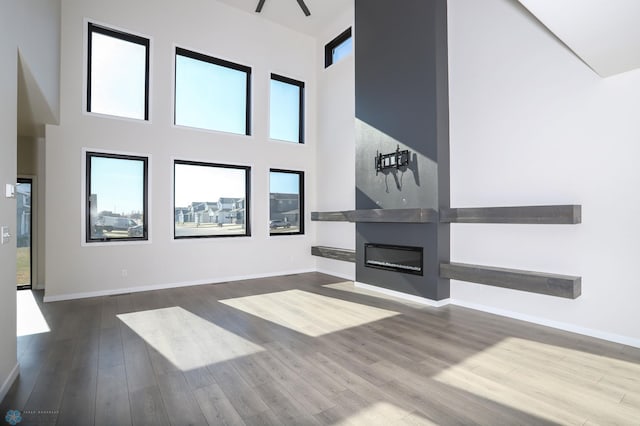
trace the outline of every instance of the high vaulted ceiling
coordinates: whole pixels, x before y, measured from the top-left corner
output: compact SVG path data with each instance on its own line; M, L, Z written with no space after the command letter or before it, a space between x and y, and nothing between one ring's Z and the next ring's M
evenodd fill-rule
M603 78L635 69L640 67L640 0L517 0L522 4L544 25L575 53L584 62ZM329 22L337 17L347 9L353 7L354 0L304 0L311 12L311 16L306 17L295 0L265 0L260 16L284 26L312 36L318 36ZM254 14L259 0L218 0L229 5ZM398 1L398 7L402 7L402 1Z
M602 78L640 68L640 0L519 0L529 11Z
M265 0L262 10L259 15L267 19L305 34L312 36L318 36L332 20L338 17L346 10L353 7L353 0L304 0L311 13L310 17L305 16L296 0ZM218 0L221 2L248 12L256 14L255 10L259 0Z

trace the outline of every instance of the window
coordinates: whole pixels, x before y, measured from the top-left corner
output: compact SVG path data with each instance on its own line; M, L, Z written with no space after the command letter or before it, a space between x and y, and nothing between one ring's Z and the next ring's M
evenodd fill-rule
M250 80L251 68L241 65L182 49L176 47L175 108L175 124L184 126L246 135L250 135Z
M351 53L353 48L351 28L350 27L325 46L325 68L326 68Z
M250 236L249 210L250 178L250 167L182 161L176 160L174 164L174 239L185 238Z
M274 74L271 74L270 95L270 138L297 143L304 143L304 83L296 80Z
M88 32L87 111L116 116L144 120L148 120L149 80L149 39L102 27L89 23Z
M269 226L271 235L279 235L304 234L304 173L299 171L292 171L286 170L270 169L270 222Z
M147 208L148 202L148 158L124 155L87 152L86 157L86 242L134 240L147 240L148 230ZM64 227L69 224L59 224Z

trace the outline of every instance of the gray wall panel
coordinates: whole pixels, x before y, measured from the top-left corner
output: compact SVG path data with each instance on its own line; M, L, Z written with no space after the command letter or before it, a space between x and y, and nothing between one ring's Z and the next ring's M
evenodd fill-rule
M449 207L449 174L446 0L406 0L401 3L384 0L355 0L356 169L356 209L381 209L427 208L436 210ZM437 300L449 297L449 280L439 278L438 264L449 260L449 224L412 224L356 223L356 279L360 282ZM424 246L424 277L364 267L364 243ZM410 162L406 170L395 170L376 174L374 161L377 152L385 154L394 152L398 146L411 152Z

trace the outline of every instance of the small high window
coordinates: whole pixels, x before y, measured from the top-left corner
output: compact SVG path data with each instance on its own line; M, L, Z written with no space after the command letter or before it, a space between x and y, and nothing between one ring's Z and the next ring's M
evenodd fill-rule
M86 242L99 242L133 240L147 240L148 230L147 208L148 202L148 158L135 156L90 152L86 153Z
M88 23L87 111L97 113L134 119L149 120L149 39Z
M351 28L348 28L325 46L325 68L337 62L352 52L353 46Z
M271 74L270 93L270 138L280 140L297 143L304 143L304 83L296 80L274 74Z
M174 165L174 239L216 237L251 236L249 219L250 167L175 160Z
M246 135L250 135L250 81L251 69L252 68L180 48L176 48L175 69L175 124L177 125Z
M300 171L296 171L275 169L270 169L270 235L281 235L304 234L304 173Z

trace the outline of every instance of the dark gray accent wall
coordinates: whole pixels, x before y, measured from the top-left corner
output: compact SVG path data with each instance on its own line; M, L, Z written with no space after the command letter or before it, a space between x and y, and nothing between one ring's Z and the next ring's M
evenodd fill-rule
M355 86L356 122L356 209L392 209L415 208L438 210L449 207L449 159L446 0L406 0L399 2L384 0L355 0ZM439 264L449 260L449 223L406 224L400 223L356 223L356 281L437 300L449 297L449 280L439 278ZM364 267L364 243L418 246L424 247L424 277ZM397 147L410 150L410 162L408 168L376 173L374 159L378 152L385 154L394 152Z

